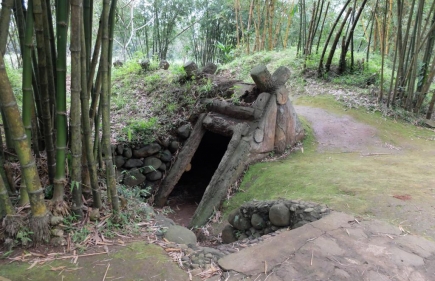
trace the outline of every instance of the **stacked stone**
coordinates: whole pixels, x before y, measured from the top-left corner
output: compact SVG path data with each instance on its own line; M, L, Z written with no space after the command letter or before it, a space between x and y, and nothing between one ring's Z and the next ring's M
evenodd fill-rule
M223 243L231 243L238 240L251 239L257 239L262 236L276 231L283 228L297 228L307 223L315 221L328 214L330 210L325 206L298 200L280 200L276 201L254 201L246 203L231 213L228 218L229 224L225 226L222 232L222 239Z
M180 127L177 131L179 140L166 141L161 143L153 143L142 146L121 144L113 146L114 162L117 168L117 181L129 187L139 186L144 188L149 187L155 188L163 177L165 172L170 169L173 156L179 149L181 145L181 142L189 137L191 128L189 123Z

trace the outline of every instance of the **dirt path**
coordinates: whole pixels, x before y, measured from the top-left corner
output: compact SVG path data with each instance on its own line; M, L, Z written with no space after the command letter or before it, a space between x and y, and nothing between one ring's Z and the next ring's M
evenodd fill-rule
M295 106L297 113L309 121L314 132L318 145L318 151L323 152L327 151L348 152L373 153L391 153L392 151L387 144L383 143L379 137L377 129L365 124L359 122L350 116L346 115L340 116L327 111L323 109L306 106Z

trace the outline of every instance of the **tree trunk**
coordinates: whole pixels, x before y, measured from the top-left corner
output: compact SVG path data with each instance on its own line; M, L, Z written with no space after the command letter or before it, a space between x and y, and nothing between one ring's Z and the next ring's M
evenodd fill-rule
M329 72L332 61L336 48L337 45L343 30L345 25L346 25L347 20L351 13L352 9L353 8L349 8L347 13L341 26L336 35L336 37L332 45L326 64L325 63L326 72Z
M327 50L330 40L331 39L336 26L337 26L338 22L339 22L342 15L346 9L351 0L348 0L343 7L336 19L336 20L333 25L326 41L323 49L322 54L319 61L318 72L318 74L320 77L323 73L323 60Z

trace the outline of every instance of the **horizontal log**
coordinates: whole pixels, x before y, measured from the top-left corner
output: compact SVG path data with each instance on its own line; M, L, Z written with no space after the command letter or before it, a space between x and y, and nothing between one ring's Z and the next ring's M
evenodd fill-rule
M232 136L234 131L234 127L240 122L238 120L218 113L214 113L210 112L212 113L208 113L203 122L203 126L208 130L215 133L226 136Z
M214 112L223 114L237 119L248 120L253 120L254 118L254 108L242 106L237 106L232 104L225 101L218 100L214 99L205 99L201 101L201 102L206 105L207 109Z

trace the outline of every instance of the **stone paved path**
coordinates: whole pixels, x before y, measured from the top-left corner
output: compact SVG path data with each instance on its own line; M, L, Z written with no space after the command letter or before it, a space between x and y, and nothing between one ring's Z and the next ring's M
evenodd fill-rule
M418 236L410 235L404 232L399 228L380 221L374 220L358 222L353 216L338 212L334 212L320 220L290 231L283 232L259 244L227 256L219 260L219 265L230 272L222 280L258 280L279 281L302 280L310 281L319 280L365 280L369 281L394 280L400 281L405 280L416 281L435 280L435 243Z

